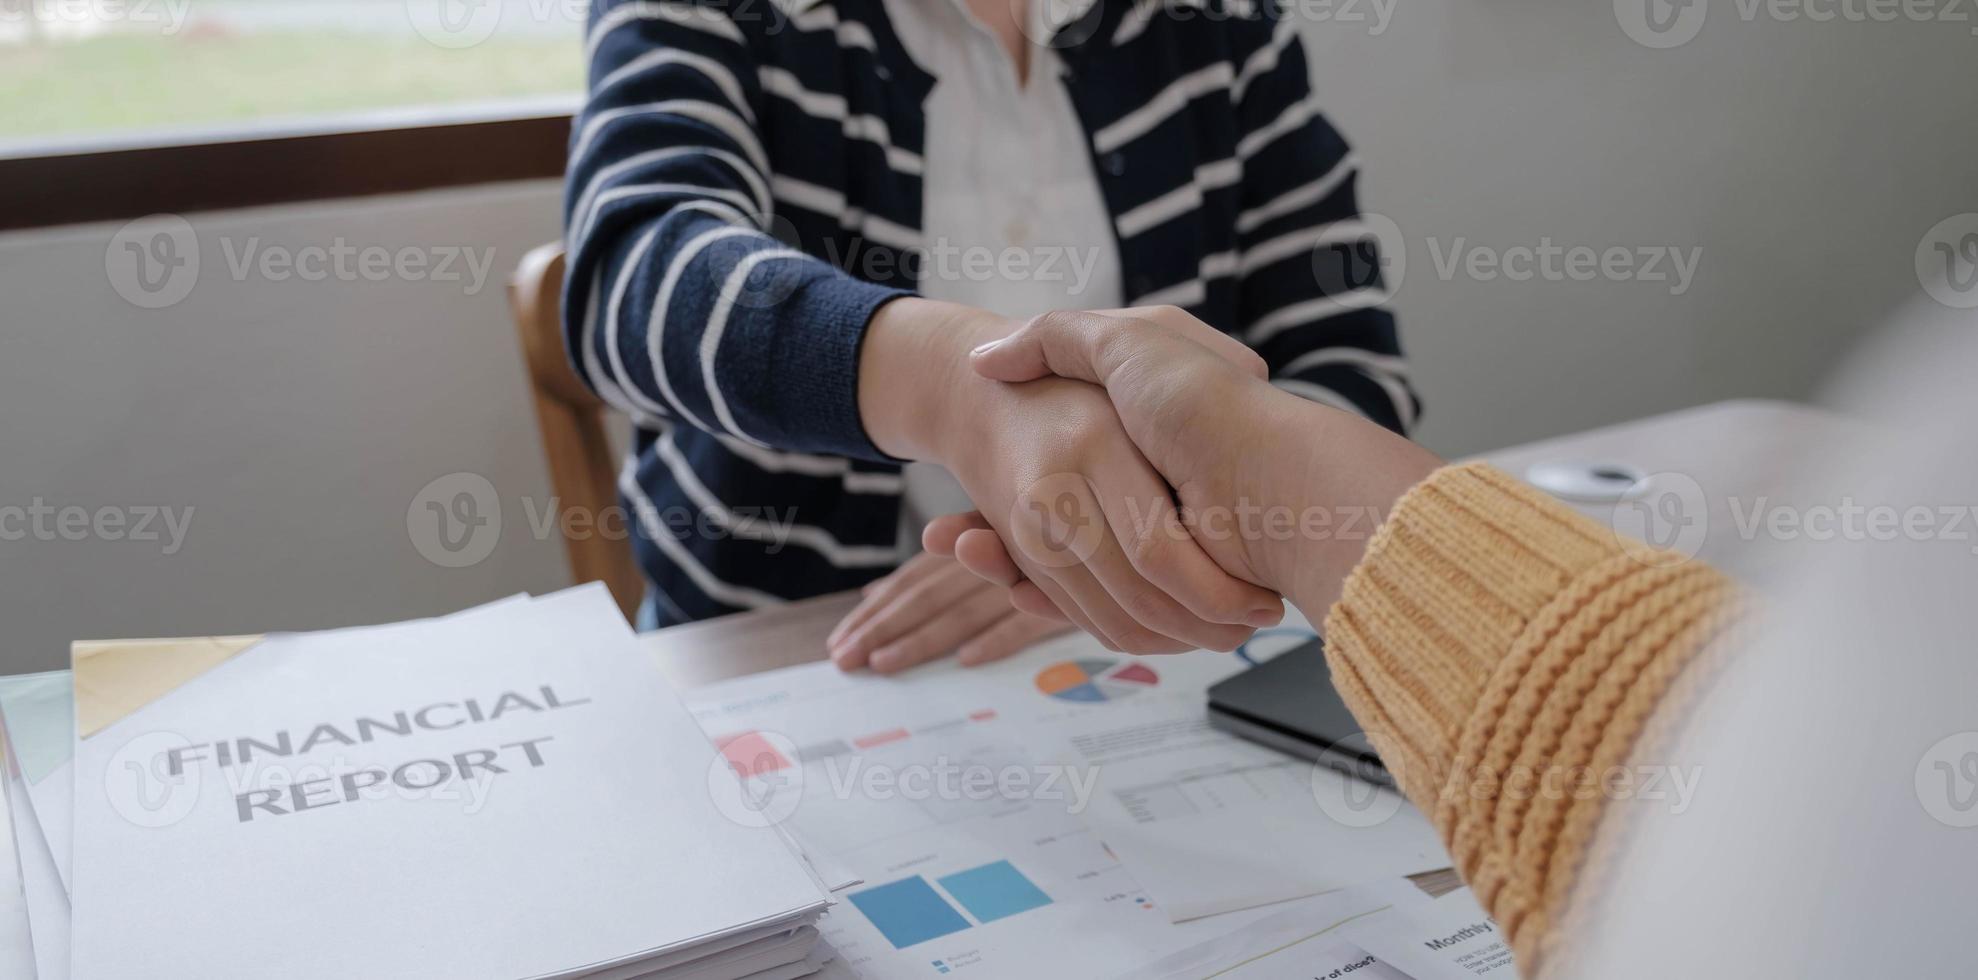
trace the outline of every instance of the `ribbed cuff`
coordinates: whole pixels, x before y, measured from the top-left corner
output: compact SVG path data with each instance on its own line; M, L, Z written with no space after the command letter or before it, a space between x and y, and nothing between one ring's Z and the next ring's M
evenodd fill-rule
M1583 571L1623 551L1612 533L1488 465L1478 463L1442 468L1402 497L1346 583L1325 625L1333 672L1361 723L1386 742L1381 751L1412 799L1422 800L1444 781L1451 749L1491 674L1535 615Z
M1433 819L1460 870L1511 938L1524 966L1535 966L1538 945L1579 872L1606 798L1576 782L1627 764L1650 714L1661 707L1677 676L1737 615L1736 589L1709 565L1647 550L1486 464L1444 467L1404 496L1377 535L1326 620L1328 661L1340 693L1411 800Z
M764 346L768 369L755 377L760 388L754 394L758 404L764 405L765 441L779 448L837 455L878 462L895 462L871 442L859 411L860 358L867 328L881 305L912 293L839 275L817 278L784 305Z

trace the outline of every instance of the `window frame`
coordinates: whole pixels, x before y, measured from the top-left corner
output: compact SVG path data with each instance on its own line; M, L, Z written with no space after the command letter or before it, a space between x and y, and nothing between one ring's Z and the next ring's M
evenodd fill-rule
M576 94L478 105L388 110L285 123L274 122L164 133L25 142L0 148L0 232L228 209L378 195L521 180L559 178L564 174L571 119L581 99Z

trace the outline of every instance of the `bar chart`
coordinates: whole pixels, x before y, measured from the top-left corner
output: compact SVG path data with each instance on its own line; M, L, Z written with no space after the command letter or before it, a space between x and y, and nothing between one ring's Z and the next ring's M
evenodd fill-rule
M851 893L847 899L897 950L1052 904L1052 898L1007 860L1000 860L938 877L933 884L919 874Z

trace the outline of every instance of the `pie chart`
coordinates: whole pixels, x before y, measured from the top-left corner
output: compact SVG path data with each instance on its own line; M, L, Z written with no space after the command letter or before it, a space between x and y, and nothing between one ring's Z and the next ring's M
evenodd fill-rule
M1065 701L1092 703L1122 699L1155 687L1160 681L1155 671L1141 663L1100 658L1079 658L1049 665L1036 675L1035 684L1038 690L1046 695Z

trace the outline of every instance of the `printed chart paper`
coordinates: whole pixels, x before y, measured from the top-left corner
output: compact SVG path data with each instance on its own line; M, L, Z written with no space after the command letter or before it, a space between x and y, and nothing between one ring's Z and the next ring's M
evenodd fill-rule
M690 692L693 713L733 766L749 775L763 819L779 821L831 862L849 868L862 883L844 891L819 926L840 957L824 976L882 978L969 974L981 977L1102 975L1116 965L1192 944L1242 923L1233 921L1177 930L1070 808L1078 787L1029 763L1024 742L1031 724L1068 710L1089 710L1042 693L1028 679L1080 645L1036 651L993 669L1008 679L994 683L982 672L936 665L902 683L868 674L846 675L825 662L742 678Z
M1333 980L1350 976L1362 980L1407 980L1398 973L1372 960L1371 955L1351 942L1352 930L1428 904L1428 896L1407 879L1389 879L1278 905L1271 914L1227 934L1120 975L1114 980L1196 980L1238 978L1249 980Z
M1413 907L1353 933L1355 941L1418 980L1469 980L1476 977L1489 977L1493 980L1516 980L1517 972L1509 946L1500 928L1479 905L1470 889L1462 888L1422 905Z
M824 976L869 978L1103 976L1216 937L1277 911L1261 909L1176 924L1135 872L1082 817L1096 790L1092 766L1046 764L1035 750L1061 744L1060 730L1134 716L1136 706L1155 702L1192 703L1198 715L1206 686L1242 667L1234 658L1216 653L1137 659L1107 653L1085 637L1069 637L979 669L938 662L898 678L845 673L825 662L740 678L689 692L693 714L754 795L743 804L791 828L807 847L854 871L862 884L847 890L819 926L840 956Z
M1466 888L1432 900L1404 879L1286 904L1286 909L1220 937L1120 976L1117 980L1420 980L1467 980L1476 976L1513 980L1517 975L1501 933ZM1333 905L1313 904L1328 898L1334 899Z
M1086 724L1068 724L1059 731L1064 743L1055 758L1094 768L1100 776L1086 819L1177 921L1263 905L1382 878L1448 867L1449 860L1428 822L1399 795L1213 729L1197 704L1147 700Z
M1206 720L1206 690L1212 683L1243 668L1235 659L1211 654L1134 658L1094 654L1093 661L1120 663L1110 671L1095 668L1091 685L1109 711L1065 712L1036 729L1036 750L1042 758L1100 774L1084 819L1176 922L1256 907L1381 879L1447 867L1451 862L1427 820L1398 794L1218 731ZM1245 651L1263 661L1314 636L1293 610L1282 627L1260 632ZM1128 674L1142 669L1162 675L1162 683L1133 684ZM1038 675L1040 689L1071 678Z

